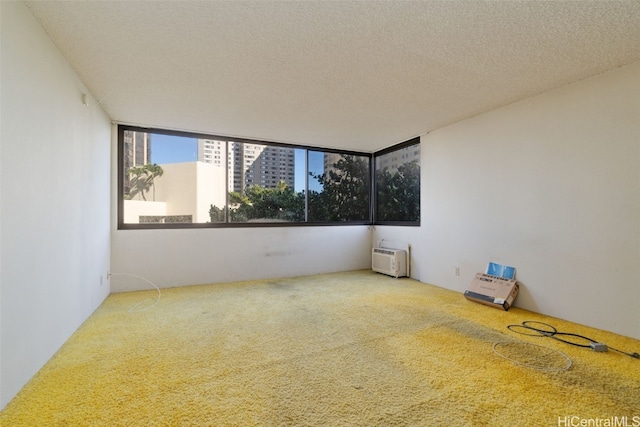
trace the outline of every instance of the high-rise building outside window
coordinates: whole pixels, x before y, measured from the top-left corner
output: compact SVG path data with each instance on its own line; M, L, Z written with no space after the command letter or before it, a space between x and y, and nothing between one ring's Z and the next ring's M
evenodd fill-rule
M240 226L362 224L371 224L371 154L318 149L309 147L262 142L183 132L118 125L119 180L118 225L119 229Z

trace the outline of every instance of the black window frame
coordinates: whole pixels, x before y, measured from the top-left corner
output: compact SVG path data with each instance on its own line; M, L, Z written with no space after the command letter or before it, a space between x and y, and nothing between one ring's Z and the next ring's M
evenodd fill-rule
M422 139L418 136L373 153L372 164L370 168L372 187L370 200L372 204L370 211L373 212L372 225L401 226L408 226L419 227L421 223L420 219L421 214L418 215L418 219L415 221L400 221L378 220L377 198L378 192L378 186L376 168L376 161L378 157L398 151L410 146L420 145ZM422 212L422 199L420 196L419 207L419 211ZM421 183L421 168L419 182Z
M119 123L117 129L117 230L165 229L196 229L229 228L280 227L363 225L369 226L373 224L374 208L373 200L374 196L373 190L374 184L374 154L372 153L327 148L252 139L231 137L219 135L131 125ZM124 223L124 135L125 131L141 132L191 138L230 141L247 144L254 144L305 150L305 221L299 222L231 222L227 216L224 222L196 223ZM348 155L362 156L368 158L370 176L369 195L370 206L369 211L369 218L362 220L319 222L309 222L308 217L308 181L309 177L308 156L310 151ZM226 186L228 190L229 179L233 180L233 176L229 176L227 171Z

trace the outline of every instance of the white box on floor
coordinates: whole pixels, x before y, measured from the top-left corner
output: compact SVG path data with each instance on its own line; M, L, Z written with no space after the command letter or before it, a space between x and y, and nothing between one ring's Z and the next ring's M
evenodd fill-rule
M515 279L506 279L482 273L477 273L464 294L465 298L469 300L493 307L504 309L506 312L511 307L519 291L519 286Z

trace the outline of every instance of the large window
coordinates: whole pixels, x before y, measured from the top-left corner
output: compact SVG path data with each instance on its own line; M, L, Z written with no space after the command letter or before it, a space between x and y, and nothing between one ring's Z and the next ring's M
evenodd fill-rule
M371 154L331 150L323 151L306 147L237 139L120 125L118 129L119 153L119 228L164 228L325 224L371 224Z
M375 224L420 225L420 138L415 138L385 150L375 153Z

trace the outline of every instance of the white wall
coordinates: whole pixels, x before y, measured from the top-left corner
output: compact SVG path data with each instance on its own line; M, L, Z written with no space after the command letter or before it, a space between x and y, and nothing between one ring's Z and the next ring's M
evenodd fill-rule
M91 96L89 107L82 104L82 96L87 90L22 2L0 2L1 28L1 78L0 201L0 305L0 410L11 399L104 299L110 290L105 276L109 266L110 226L110 121Z
M162 288L186 285L296 276L370 268L370 233L367 226L335 226L331 227L278 227L172 230L115 230L112 236L112 273L129 273L141 276ZM148 284L134 277L113 275L111 280L112 292L151 288Z
M483 271L488 261L494 259L517 267L517 277L523 286L516 302L517 306L640 339L640 139L640 61L610 72L581 81L435 131L422 137L422 226L418 229L395 230L388 227L377 227L376 238L408 240L417 250L414 271L419 280L463 292L476 272ZM462 268L460 277L454 276L454 265Z

